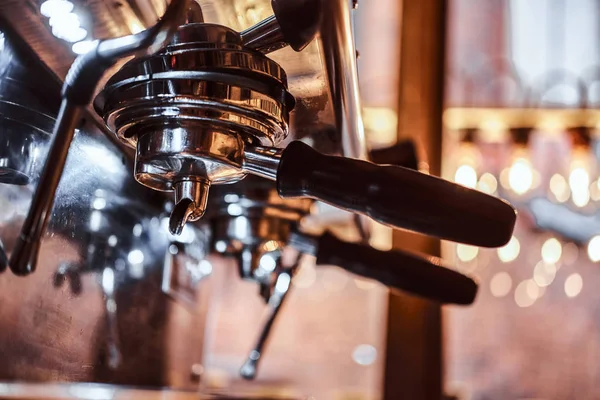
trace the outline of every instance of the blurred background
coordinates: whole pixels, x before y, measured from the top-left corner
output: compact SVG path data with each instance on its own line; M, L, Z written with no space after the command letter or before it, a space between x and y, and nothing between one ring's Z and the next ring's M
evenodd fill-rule
M519 209L518 226L508 246L492 251L461 245L443 244L443 256L455 262L458 268L479 278L481 286L478 302L468 309L447 308L445 315L446 392L461 398L485 399L542 398L546 399L596 398L600 395L597 387L599 350L597 312L600 298L596 289L600 256L598 141L600 130L600 3L592 0L475 1L449 0L447 17L447 40L442 148L442 171L445 178L509 200Z
M520 212L516 231L508 246L493 250L442 242L441 254L463 272L475 276L480 282L480 293L473 307L445 307L441 315L434 306L409 298L390 296L388 308L384 398L439 398L439 393L457 399L592 399L600 396L598 387L600 346L597 313L600 296L596 289L600 256L600 186L598 165L600 125L600 3L594 0L450 0L446 1L401 2L399 24L393 34L386 19L390 9L362 2L360 6L377 8L369 22L361 18L357 26L361 91L366 106L373 106L379 117L377 127L381 127L386 112L399 137L411 137L421 146L421 169L461 184L509 200ZM394 245L435 253L438 244L422 237L394 232ZM369 34L387 38L365 48L360 42ZM400 49L396 55L378 46ZM395 61L399 67L386 71L386 66ZM374 19L381 28L371 32ZM397 82L398 91L391 90L390 82Z

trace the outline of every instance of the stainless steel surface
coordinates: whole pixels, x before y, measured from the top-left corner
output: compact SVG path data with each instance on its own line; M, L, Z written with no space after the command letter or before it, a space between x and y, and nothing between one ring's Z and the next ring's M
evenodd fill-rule
M208 217L211 227L214 252L235 257L242 278L252 280L261 285L261 293L267 302L272 293L272 276L280 272L278 266L282 251L294 227L300 223L301 218L309 213L313 201L306 199L283 200L277 194L274 183L257 177L250 177L236 184L224 186L218 190L212 203L214 208Z
M45 153L52 129L54 119L43 113L32 108L14 103L17 99L6 100L0 98L0 116L1 124L0 147L0 183L23 185L38 179L41 159ZM22 95L20 100L24 100Z
M243 279L253 280L261 285L261 292L269 292L270 284L266 281L270 279L271 273L275 268L271 265L267 268L263 268L263 256L268 254L271 264L279 257L279 252L285 244L285 239L289 233L290 226L289 222L274 218L250 218L242 216L227 218L221 218L212 223L213 235L213 247L216 252L234 257L238 264L240 275ZM265 296L268 300L269 293Z
M155 190L168 191L174 191L176 183L186 179L201 179L214 184L236 182L245 175L241 169L244 145L242 140L239 136L218 130L203 130L192 127L182 127L159 127L155 132L149 129L138 139L135 169L135 177L137 181Z
M275 15L272 15L259 23L241 32L240 33L243 43L247 47L255 49L266 54L281 49L287 45L280 27Z
M322 65L322 50L316 40L315 41L299 54L290 48L281 49L269 56L285 67L289 82L289 90L297 98L297 105L291 121L290 139L309 137L314 137L314 146L327 153L340 153L341 134L334 130L335 122L333 115L333 108L329 98L326 73ZM60 80L64 79L68 69L75 57L68 44L63 42L53 36L45 18L39 14L39 3L35 0L6 0L0 3L0 13L10 28L20 35L26 43ZM89 24L86 28L92 32L94 38L108 38L122 36L152 25L164 12L166 3L164 0L130 0L116 3L103 0L87 0L84 8L76 8ZM199 0L205 21L225 25L239 31L246 29L273 14L269 0L258 0L250 2L235 0L218 1L214 0Z
M323 20L321 26L321 39L331 97L334 104L336 127L340 131L342 154L346 157L368 160L368 151L362 116L358 80L357 59L351 10L348 0L331 0L323 2ZM352 218L362 239L366 244L370 236L370 223L366 217L355 215Z
M115 276L115 270L111 267L107 266L102 270L101 281L102 292L104 296L107 330L107 350L107 363L110 369L114 369L118 368L122 361L122 356L120 348L119 328L117 314L117 304L115 295L116 291Z
M323 19L321 27L321 38L332 100L335 105L334 109L337 128L341 131L343 155L348 157L368 160L366 140L362 118L358 82L357 66L351 19L350 9L348 0L331 0L323 2Z
M135 147L139 132L144 132L148 125L161 124L165 121L173 123L190 124L194 127L207 125L225 128L239 125L239 132L246 140L272 146L281 142L287 136L288 114L294 105L294 99L287 91L287 78L284 70L276 63L258 53L242 49L239 34L229 28L211 24L189 24L181 27L171 44L155 57L127 64L111 78L96 101L97 110L104 118L109 129L130 146Z
M298 264L299 256L290 266L289 255L284 255L290 236L300 223L301 218L309 213L313 201L306 199L283 199L278 196L273 182L257 177L249 177L235 184L219 187L213 195L211 202L215 207L208 216L212 234L212 248L214 252L234 258L240 275L244 279L258 284L259 294L269 307L268 314L261 329L256 343L239 372L243 378L251 380L255 378L259 362L290 285L292 276Z
M86 90L93 91L96 83L89 81L100 77L106 68L122 57L147 55L155 52L171 39L179 24L183 21L188 2L187 0L173 0L161 20L148 30L129 36L101 41L91 51L92 57L80 56L69 71L64 88L63 99L51 140L50 150L26 220L21 230L21 234L9 260L10 269L17 275L27 275L35 270L41 238L49 217L58 184L62 174L71 142L84 104L69 98L69 90ZM89 72L94 69L100 69L100 74Z
M41 242L38 272L24 279L7 273L0 276L0 289L3 293L0 315L3 327L0 337L0 382L46 382L51 381L100 382L124 385L195 387L197 383L189 378L190 365L201 362L203 315L201 299L206 295L206 285L198 289L193 312L162 292L161 285L165 256L171 239L156 217L163 212L163 199L134 182L124 156L89 121L80 124L67 158L63 176L59 183L52 211L48 213L49 223ZM8 69L32 80L18 80L20 91L12 92L1 75L0 94L2 100L18 101L17 93L29 108L35 106L50 118L55 117L54 103L45 100L59 97L59 85L49 85L52 80L44 69L37 69L35 62L22 62L21 54L13 53ZM0 184L0 241L9 255L14 251L20 228L27 215L37 178L24 185ZM207 239L200 235L186 245L186 254L176 256L194 269L206 253ZM31 135L29 125L37 121L33 118L20 119L30 114L14 112L10 116L19 120L13 135ZM2 383L0 387L0 397L23 394ZM118 365L111 361L110 352L115 350L117 341L122 360ZM39 88L37 103L26 96L29 86ZM38 160L44 162L45 154L41 148ZM113 270L111 284L108 270Z
M244 152L243 165L243 169L255 175L271 180L276 180L277 170L281 153L281 149L268 148L256 146L253 147L247 146Z
M0 367L0 380L42 381L59 380L115 383L131 385L188 387L195 384L189 380L189 366L201 361L202 319L197 307L192 314L162 293L161 284L165 254L169 246L168 233L162 229L156 217L161 211L160 201L134 182L128 169L110 146L84 131L74 141L56 199L48 230L42 242L38 272L25 279L4 274L0 279L3 298L0 315L4 328L0 334L0 351L5 362ZM10 254L30 199L30 188L2 184L0 191L2 202L0 232L1 239ZM107 346L115 337L106 321L106 302L103 297L100 275L106 266L114 268L116 313L118 329L122 362L116 369L109 366ZM105 212L99 214L90 206L95 188L101 188L107 192ZM115 239L117 243L111 252L112 258L106 259L99 245L112 243ZM62 281L68 274L68 284L54 287L56 280ZM72 276L78 276L79 283L73 291ZM185 343L185 348L172 348L175 342ZM69 273L65 274L63 264L71 262ZM199 238L195 245L201 247L207 245ZM100 208L104 202L98 201L96 206Z

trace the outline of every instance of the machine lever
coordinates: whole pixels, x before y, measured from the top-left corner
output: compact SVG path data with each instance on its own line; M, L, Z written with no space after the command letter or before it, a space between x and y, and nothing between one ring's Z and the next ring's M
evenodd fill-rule
M328 233L318 237L298 233L294 233L290 239L290 244L302 253L315 255L317 265L334 265L366 278L373 279L393 289L398 289L404 291L442 303L448 303L464 305L472 304L475 299L478 289L477 283L471 278L453 270L444 267L441 259L435 257L413 254L398 250L386 251L381 251L366 245L345 242Z
M516 210L505 201L474 190L435 177L398 166L379 165L365 161L340 157L323 155L300 141L293 141L282 152L276 176L277 190L282 198L306 197L316 199L346 210L368 216L381 223L397 228L410 230L452 241L485 247L500 247L510 240L516 220Z

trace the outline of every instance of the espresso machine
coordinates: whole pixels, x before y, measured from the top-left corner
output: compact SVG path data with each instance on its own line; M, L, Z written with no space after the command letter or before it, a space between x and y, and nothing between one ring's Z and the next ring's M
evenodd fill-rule
M378 151L368 149L362 118L352 21L353 4L345 0L274 0L259 5L271 15L242 30L235 25L261 2L217 2L189 0L109 2L94 0L85 5L102 40L89 41L87 50L70 64L63 48L57 47L43 22L50 6L20 7L12 0L1 6L3 35L0 105L2 132L0 139L0 196L3 206L0 228L3 300L0 315L5 327L0 334L0 381L6 382L6 395L18 398L41 385L68 398L104 390L105 398L134 397L143 388L195 391L202 379L206 318L216 306L211 297L210 275L224 263L234 264L239 278L255 286L255 295L268 309L262 328L237 374L249 382L260 376L260 360L270 357L267 342L302 263L333 266L389 287L445 304L471 305L477 293L477 283L434 257L396 250L383 251L370 247L371 221L475 246L500 247L511 238L516 212L507 202L418 171L414 144L408 140ZM49 0L52 7L73 7L67 0ZM328 207L336 222L323 218L322 207ZM16 13L22 13L27 23L15 23ZM134 13L139 24L129 24Z

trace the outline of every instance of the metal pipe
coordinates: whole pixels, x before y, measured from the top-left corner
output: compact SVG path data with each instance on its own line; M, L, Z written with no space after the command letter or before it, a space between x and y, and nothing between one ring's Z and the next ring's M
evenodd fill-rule
M245 46L255 49L265 54L278 50L288 45L284 38L283 33L275 15L272 15L253 26L241 32L240 35Z
M268 148L256 146L247 146L244 151L244 156L242 168L244 172L249 172L255 175L271 180L276 180L280 160L282 153L282 149L272 148Z
M348 0L329 0L322 2L324 7L321 26L321 39L336 122L336 126L341 135L342 152L345 157L368 160L368 152L362 117L358 81L358 74L351 16L351 11ZM367 242L370 236L370 224L365 217L355 215L353 219L362 241Z
M42 174L31 203L30 209L10 258L9 265L13 273L17 275L27 275L35 270L39 248L39 242L45 230L53 203L56 190L60 180L69 149L68 145L72 140L82 107L72 104L67 100L63 100L51 140L51 146L45 162Z
M354 44L349 3L347 0L330 0L322 2L324 8L321 27L321 38L330 89L334 107L337 128L341 133L343 155L347 157L367 160L368 156L360 103L356 56L356 52Z
M246 361L240 369L240 374L244 379L251 380L255 378L258 366L266 344L267 344L273 326L286 299L291 287L291 283L296 267L296 265L279 274L275 283L274 293L269 300L269 312L258 339L253 349L250 353Z
M49 151L40 180L36 188L29 212L9 261L10 269L17 275L25 275L34 272L41 239L48 221L58 184L62 175L70 145L82 110L90 101L97 84L106 70L121 58L128 56L142 56L154 53L170 41L180 24L185 20L188 0L172 0L162 19L152 27L142 32L124 37L105 40L97 43L95 49L77 58L68 72L62 91L63 100L56 124Z

